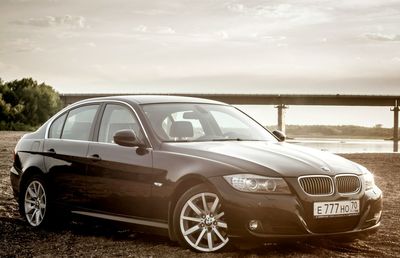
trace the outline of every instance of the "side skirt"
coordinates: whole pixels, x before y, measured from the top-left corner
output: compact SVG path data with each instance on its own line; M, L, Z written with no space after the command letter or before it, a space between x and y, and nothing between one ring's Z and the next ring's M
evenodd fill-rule
M168 229L168 225L167 223L157 222L139 219L130 218L112 215L105 214L92 212L80 211L71 211L72 213L87 216L116 221L134 224L159 228L166 229Z

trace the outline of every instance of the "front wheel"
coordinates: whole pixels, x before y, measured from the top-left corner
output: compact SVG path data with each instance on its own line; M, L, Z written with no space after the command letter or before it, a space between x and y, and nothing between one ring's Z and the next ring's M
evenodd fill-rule
M229 239L227 235L227 224L224 219L225 214L221 206L221 201L217 194L210 190L206 185L202 184L194 187L190 189L181 196L176 206L174 214L174 225L176 234L181 245L185 246L199 252L213 252L222 249L227 246Z

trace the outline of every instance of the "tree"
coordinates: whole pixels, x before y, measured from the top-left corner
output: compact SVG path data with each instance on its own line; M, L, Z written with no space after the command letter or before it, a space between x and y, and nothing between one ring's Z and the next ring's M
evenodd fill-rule
M33 128L38 126L47 120L62 107L62 104L58 93L50 86L43 83L39 84L31 78L26 78L3 83L0 78L0 129L5 130L24 130Z

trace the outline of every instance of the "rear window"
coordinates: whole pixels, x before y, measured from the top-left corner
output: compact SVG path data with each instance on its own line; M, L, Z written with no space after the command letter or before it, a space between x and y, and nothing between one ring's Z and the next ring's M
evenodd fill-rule
M60 138L61 136L62 130L66 116L67 116L67 114L63 114L63 115L54 120L54 121L51 126L49 130L49 133L48 138Z

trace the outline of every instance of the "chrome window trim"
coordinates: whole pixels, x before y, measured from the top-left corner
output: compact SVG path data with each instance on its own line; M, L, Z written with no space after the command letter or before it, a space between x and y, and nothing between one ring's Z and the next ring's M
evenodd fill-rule
M335 183L331 176L323 175L307 175L303 176L299 176L297 180L300 187L306 195L314 197L317 196L332 196L335 192L336 186L335 188ZM300 182L301 179L304 178L311 178L314 177L324 177L329 178L332 184L332 189L330 193L326 194L321 194L315 195L307 193L303 188Z
M335 185L337 189L337 178L340 177L349 176L356 177L358 179L359 183L359 188L355 191L348 193L340 193L336 188L338 194L342 196L346 196L353 195L359 193L362 189L362 181L361 181L359 176L355 174L345 173L347 174L341 174L337 175L334 177L335 181Z
M93 143L95 143L105 145L115 146L119 146L121 145L119 145L115 143L103 142L97 141ZM140 148L137 146L131 146L133 147L125 147L127 148ZM90 141L91 143L93 142L91 141ZM122 146L123 147L124 147L126 146ZM150 149L152 149L151 147Z
M46 128L45 137L44 139L52 139L67 140L83 142L93 142L91 141L87 141L70 139L52 138L48 138L49 130L55 119L56 119L61 115L66 112L70 111L72 109L80 107L78 106L83 106L87 104L99 104L100 106L103 104L115 103L122 104L132 110L135 116L139 122L140 126L143 131L147 141L150 146L150 148L153 148L152 144L149 138L146 130L138 114L134 108L128 103L123 101L117 100L90 100L86 101L72 104L66 107L53 116L49 121L49 122Z
M72 104L64 108L54 115L53 117L49 119L48 125L46 126L46 130L44 139L53 139L68 140L75 141L90 142L88 141L78 140L70 139L52 138L48 138L50 128L55 120L65 113L70 111L72 109L77 108L82 105L83 106L86 104L98 104L99 106L100 107L102 103L97 100L98 101L90 101L82 103L82 102ZM65 125L65 120L64 123Z

